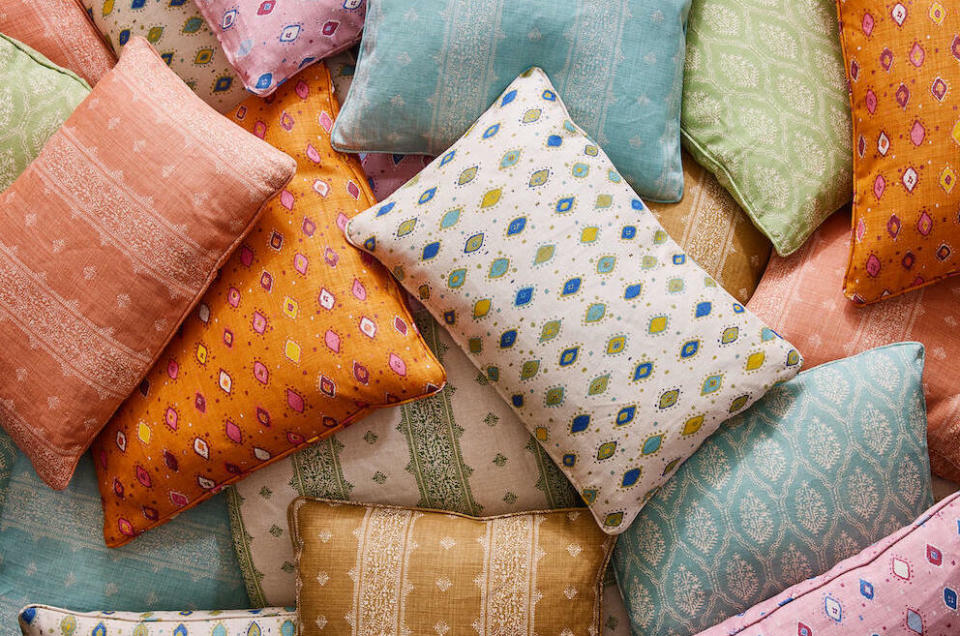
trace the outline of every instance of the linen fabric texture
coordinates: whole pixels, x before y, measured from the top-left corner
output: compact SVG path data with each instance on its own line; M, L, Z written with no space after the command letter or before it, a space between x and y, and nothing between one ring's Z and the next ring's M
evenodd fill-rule
M27 44L55 64L73 71L92 86L116 63L116 57L77 2L73 0L6 0L0 11L0 32Z
M649 209L674 241L705 271L732 296L744 304L751 297L762 276L771 252L771 243L753 224L729 193L720 184L714 175L694 161L689 153L683 152L685 191L683 199L676 204L650 203Z
M960 483L960 395L956 383L956 361L960 355L956 332L960 317L957 300L960 295L960 281L951 281L867 307L854 305L844 298L841 288L850 248L850 217L848 212L838 212L820 228L800 251L788 258L773 257L748 308L804 352L809 367L855 354L874 347L907 340L922 341L928 353L924 371L930 459L934 474Z
M137 36L145 38L156 47L161 57L178 76L204 101L219 112L226 113L238 105L247 95L241 82L230 65L214 34L209 28L194 2L182 0L138 0L127 2L112 0L79 0L97 28L117 54L121 54L126 44Z
M242 135L259 137L296 157L297 175L270 204L141 385L115 416L94 447L105 511L104 534L109 546L119 545L263 466L339 430L375 408L419 398L437 392L445 381L444 371L420 337L399 288L380 264L347 244L342 231L350 216L375 203L356 159L332 151L328 135L338 111L327 68L318 65L304 70L267 101L253 96L241 104L226 123Z
M852 184L850 116L833 0L799 0L792 2L767 2L760 0L696 0L690 11L683 90L682 132L684 145L700 163L713 172L781 255L793 253L829 215L850 201Z
M0 316L17 337L10 337L0 358L8 371L0 380L0 423L30 457L40 476L54 488L65 488L79 458L122 401L133 391L237 243L256 219L264 202L281 189L294 173L293 160L225 120L190 92L141 37L129 43L124 55L44 146L40 154L0 198Z
M521 75L461 139L392 197L353 219L346 228L349 239L385 263L411 294L416 295L449 331L574 484L606 532L622 532L653 493L726 417L747 407L774 384L794 376L802 363L798 352L749 313L688 258L659 225L602 152L571 120L544 71L534 68Z
M466 2L455 0L412 4L403 0L369 0L355 81L333 135L334 147L346 151L437 155L457 140L514 78L532 63L548 71L573 115L604 148L632 186L650 200L674 202L681 198L683 187L679 127L686 19L690 0L565 0L547 5L481 0Z
M846 0L837 3L853 115L854 173L853 235L843 287L846 296L859 303L873 303L941 280L960 271L960 188L955 187L960 169L957 155L960 144L960 122L957 115L960 98L951 83L960 62L960 14L941 2L925 0L911 4L880 5L868 0Z
M635 634L694 634L830 567L908 523L933 503L926 450L922 379L923 347L917 343L904 343L868 351L853 357L817 367L776 388L747 411L725 423L653 498L618 543L613 563ZM795 630L772 634L803 634Z
M520 513L479 519L451 513L386 506L361 505L300 498L290 505L290 525L298 560L298 616L302 635L338 632L387 634L470 633L505 633L531 636L546 633L585 635L599 633L601 581L615 538L603 534L585 510Z
M701 636L726 636L743 633L753 636L770 636L795 633L822 636L841 636L852 632L922 634L928 636L949 636L957 632L957 588L956 565L960 557L960 495L953 495L918 517L916 521L840 563L822 575L796 585L737 616L701 633Z
M0 129L0 191L9 187L37 155L46 142L90 92L88 84L75 74L52 63L41 54L24 44L0 33L0 121L3 125Z
M231 540L226 499L220 495L181 515L173 522L134 543L118 549L107 548L101 539L102 512L93 463L87 455L78 464L76 475L65 491L54 491L44 486L33 470L27 457L20 453L11 456L12 442L0 431L0 455L11 474L5 503L0 513L0 623L15 631L18 609L29 603L48 603L86 612L105 607L135 608L142 610L222 608L250 607Z
M575 490L506 404L444 330L422 309L415 315L420 332L447 371L448 383L439 394L398 407L381 409L356 424L244 479L228 492L234 538L251 602L255 605L285 605L295 603L295 561L286 518L288 504L299 496L438 509L477 516L582 505Z
M275 0L197 0L196 5L220 43L224 53L247 89L254 94L265 96L274 92L279 85L310 64L350 47L359 39L364 20L365 0L315 0L311 2L287 2Z
M169 611L136 613L111 611L83 613L44 605L31 604L21 610L18 619L23 636L46 636L54 633L123 636L294 636L296 632L296 614L294 609L268 608L251 610Z

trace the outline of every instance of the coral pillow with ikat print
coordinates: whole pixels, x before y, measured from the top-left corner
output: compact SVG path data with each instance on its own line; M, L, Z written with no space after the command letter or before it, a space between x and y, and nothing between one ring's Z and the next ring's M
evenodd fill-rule
M348 245L341 230L350 216L374 203L357 158L332 151L328 136L338 109L326 67L315 64L281 87L270 101L251 96L230 116L236 123L295 157L299 169L290 184L270 203L244 243L222 269L220 275L134 395L120 409L93 447L104 508L104 534L108 545L117 546L217 493L223 486L351 423L372 408L412 400L435 392L445 383L445 373L418 333L398 286L376 261Z
M854 142L854 204L853 237L844 288L845 294L856 302L870 303L942 280L960 272L960 187L955 183L960 176L960 27L960 13L955 3L927 0L889 3L876 0L838 0L842 44L850 86Z
M791 378L801 368L799 353L732 298L675 244L616 170L605 154L573 123L544 71L534 67L517 78L463 137L391 197L353 219L346 228L351 241L387 264L405 287L428 307L569 477L607 533L625 531L644 503L726 418L750 405L776 383Z

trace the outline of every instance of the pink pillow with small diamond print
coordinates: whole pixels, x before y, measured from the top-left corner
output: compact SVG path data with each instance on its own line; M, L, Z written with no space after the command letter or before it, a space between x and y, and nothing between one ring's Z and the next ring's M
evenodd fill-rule
M196 5L217 37L227 57L248 90L262 96L272 94L280 84L306 66L350 47L359 40L365 14L365 0L313 0L306 2L295 0L196 0Z
M900 635L953 636L960 633L960 615L958 611L958 594L960 590L960 493L942 500L913 523L842 562L826 573L800 583L738 615L702 632L697 636L730 636L736 634L747 636L838 636L882 634L886 636Z

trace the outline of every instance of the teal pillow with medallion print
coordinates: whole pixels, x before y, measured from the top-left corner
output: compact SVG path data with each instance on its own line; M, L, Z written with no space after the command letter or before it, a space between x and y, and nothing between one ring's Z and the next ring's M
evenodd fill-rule
M817 575L915 519L933 503L926 439L926 417L922 383L923 347L918 343L899 343L815 367L769 392L748 410L725 423L652 499L618 542L613 562L634 634L695 634L811 576Z
M603 148L632 187L649 201L674 202L682 198L683 184L680 148L680 116L687 15L691 0L557 0L550 2L483 0L368 0L364 32L354 79L332 131L332 145L340 151L439 155L458 139L519 73L534 64L547 71L572 115Z

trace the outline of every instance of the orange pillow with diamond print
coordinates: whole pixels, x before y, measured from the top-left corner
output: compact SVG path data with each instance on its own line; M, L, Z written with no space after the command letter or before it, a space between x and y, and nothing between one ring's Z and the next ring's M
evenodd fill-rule
M859 303L873 303L960 273L960 188L955 188L960 161L960 11L947 9L942 2L927 0L889 4L868 0L838 0L842 44L851 92L854 150L854 194L853 237L844 288L846 296Z

